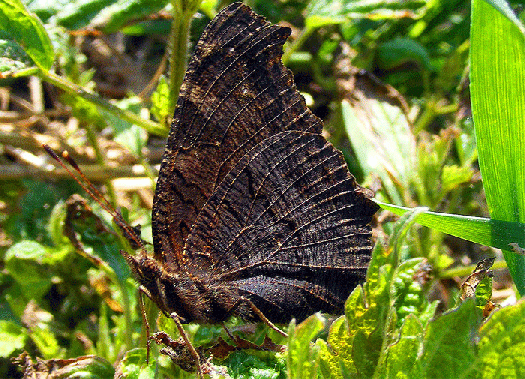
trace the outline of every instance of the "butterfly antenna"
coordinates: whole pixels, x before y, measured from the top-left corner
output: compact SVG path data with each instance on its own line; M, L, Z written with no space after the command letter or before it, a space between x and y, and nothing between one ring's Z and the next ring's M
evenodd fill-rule
M141 252L145 255L144 243L131 226L125 221L123 217L109 202L91 182L82 171L78 165L66 150L62 154L62 160L47 144L43 144L43 147L48 154L82 187L85 192L102 206L103 209L111 215L115 223L124 231L127 236L141 248ZM62 161L65 161L77 172L78 176L74 174L72 170ZM128 255L125 251L124 254Z

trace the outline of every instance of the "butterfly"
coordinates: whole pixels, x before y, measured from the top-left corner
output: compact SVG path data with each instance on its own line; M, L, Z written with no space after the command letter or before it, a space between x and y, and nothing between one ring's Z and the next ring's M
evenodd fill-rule
M197 44L183 83L161 166L153 206L153 232L154 256L132 262L133 270L151 298L166 313L176 312L182 322L216 323L224 321L233 315L243 318L255 318L245 299L252 303L272 322L285 323L293 317L300 320L315 312L342 313L344 302L353 288L364 279L372 248L370 221L377 208L366 191L357 184L340 153L320 135L322 123L308 108L293 82L292 74L281 62L282 46L290 34L289 28L272 25L239 2L224 9L211 21Z

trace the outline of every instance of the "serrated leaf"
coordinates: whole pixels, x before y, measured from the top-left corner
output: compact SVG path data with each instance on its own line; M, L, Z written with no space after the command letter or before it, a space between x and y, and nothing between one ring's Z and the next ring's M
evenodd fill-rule
M0 0L0 29L14 41L20 45L25 52L41 70L48 71L52 66L54 59L54 53L52 44L50 39L40 20L35 16L29 12L19 0Z
M392 284L392 292L391 296L395 299L395 307L397 314L397 325L401 326L407 316L411 315L419 317L420 313L427 311L429 303L425 296L423 289L420 284L413 279L420 266L424 262L424 258L413 258L402 263L396 271Z
M423 337L423 333L424 329L419 321L415 316L409 315L405 320L399 334L397 341L390 345L385 352L385 362L381 365L380 370L375 377L386 378L407 378L420 378L419 365L417 361L419 351Z
M487 203L491 217L500 220L525 222L525 173L522 162L525 149L525 68L525 38L523 27L505 1L501 0L488 1L474 0L472 4L471 43L471 94L473 118L476 131L480 170L482 174ZM510 272L521 295L525 295L525 257L510 253L508 247L502 247L507 250L503 252Z
M491 318L480 328L480 338L478 346L478 359L474 368L482 378L519 378L525 375L524 365L525 359L525 302L521 301L515 305L503 308L493 314Z
M227 359L218 363L224 364L224 366L212 366L212 371L216 371L209 375L212 377L221 377L220 372L225 373L227 367L233 378L244 379L258 378L262 379L282 377L285 372L283 362L274 359L275 355L267 355L264 353L259 353L257 357L253 352L245 351L238 351L232 353Z
M382 334L382 330L376 330L370 334L361 329L356 332L353 340L352 353L352 358L358 372L364 377L372 377L376 368L379 358L383 341Z
M0 320L0 357L7 358L11 356L14 351L20 350L24 347L27 336L23 327L11 321Z
M288 350L287 361L288 377L295 378L315 378L317 374L316 359L316 352L312 349L311 344L323 328L325 320L318 312L308 318L300 324L293 328L293 333L290 333L288 341Z
M473 338L481 320L481 312L475 305L475 301L469 299L456 309L441 316L429 323L423 344L423 353L421 357L421 369L426 378L456 378L463 377L466 368L470 366L475 358Z
M160 123L164 122L170 116L168 107L169 101L169 86L166 79L163 75L159 80L156 90L152 93L151 98L152 107L151 105L151 111L155 116Z
M328 338L328 344L319 341L320 350L319 351L319 368L322 374L328 378L343 378L343 372L353 375L358 374L352 358L352 350L353 336L349 335L346 318L343 316L334 321L331 326Z
M483 278L476 288L475 295L476 300L476 304L479 308L483 309L488 302L492 299L492 286L493 278L488 276Z
M329 335L329 342L336 354L336 359L343 377L351 373L364 371L371 374L375 368L380 352L387 313L390 308L388 278L390 274L391 266L387 264L379 268L378 280L375 287L371 279L367 279L367 288L374 288L374 292L367 291L365 296L361 287L356 287L345 304L345 323L338 324L338 329L332 328Z

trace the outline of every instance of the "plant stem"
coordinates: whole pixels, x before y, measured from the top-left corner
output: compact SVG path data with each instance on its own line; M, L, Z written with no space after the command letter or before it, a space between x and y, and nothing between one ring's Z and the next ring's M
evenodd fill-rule
M68 93L78 96L96 105L122 119L134 124L138 125L153 134L161 136L167 136L167 130L160 124L153 121L144 119L137 115L129 111L121 109L108 101L100 97L94 93L83 88L53 73L41 71L39 73L42 79L52 84Z
M105 169L106 163L105 157L102 153L93 125L89 124L85 126L85 128L88 139L95 152L95 155L97 163L102 166L103 169ZM116 195L112 184L110 178L104 182L106 188L108 197L112 205L116 207Z
M130 344L133 339L132 321L131 316L131 308L129 296L129 292L126 285L126 281L118 280L118 284L122 293L123 312L124 316L125 326L125 333L126 337L125 341ZM128 348L132 346L128 345Z
M316 28L310 28L306 27L301 33L296 40L295 40L290 44L287 45L287 47L282 56L282 61L284 65L288 65L287 64L292 54L300 48L306 40L312 33L315 29Z
M435 97L431 96L427 98L426 106L423 112L418 119L414 126L413 131L414 135L418 135L421 131L426 130L427 126L432 122L437 115L435 107L436 103Z
M171 2L173 9L173 22L171 31L169 44L170 54L170 89L168 114L173 114L175 109L179 94L186 70L188 51L190 23L197 8L186 8L183 0L172 0Z
M456 267L442 271L440 275L440 279L467 276L473 273L477 266L478 265L474 264L469 266L462 266ZM496 261L491 268L491 270L494 270L507 268L507 263L504 261Z

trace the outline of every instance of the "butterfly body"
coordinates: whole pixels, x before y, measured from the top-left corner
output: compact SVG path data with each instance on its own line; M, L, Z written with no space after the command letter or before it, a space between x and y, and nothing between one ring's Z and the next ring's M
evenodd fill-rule
M214 324L224 322L232 315L231 311L239 296L235 288L213 280L210 276L202 272L197 275L184 271L180 271L176 273L166 271L157 261L149 257L145 257L141 259L132 258L130 265L145 293L154 301L161 311L167 315L175 313L183 323L194 322L204 324Z

